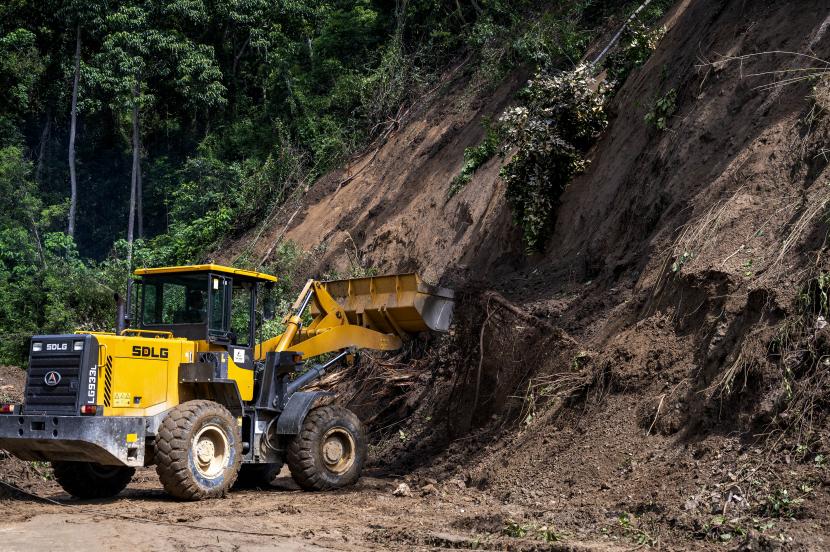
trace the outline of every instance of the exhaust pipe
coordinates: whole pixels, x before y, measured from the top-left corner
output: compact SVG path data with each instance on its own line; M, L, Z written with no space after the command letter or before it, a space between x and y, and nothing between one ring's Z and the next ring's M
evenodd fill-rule
M114 295L116 306L115 333L119 335L127 328L126 311L125 303L122 297L117 292Z
M128 277L126 295L126 310L123 317L125 329L130 327L131 325L132 302L133 280L131 277Z
M130 326L131 319L130 319L132 292L132 280L128 278L126 294L126 302L118 293L114 293L114 297L116 305L116 334L119 335Z

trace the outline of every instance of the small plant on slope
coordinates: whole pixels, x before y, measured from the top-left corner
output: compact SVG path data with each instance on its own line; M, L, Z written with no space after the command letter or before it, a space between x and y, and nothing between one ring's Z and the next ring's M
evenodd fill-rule
M645 122L649 125L659 130L663 131L667 130L670 118L676 111L677 107L676 103L677 97L677 93L675 89L671 89L663 96L657 99L654 104L651 111L646 114L645 118Z
M499 126L493 126L489 120L484 120L483 124L485 128L485 136L481 143L474 147L469 147L465 149L464 156L465 161L461 171L452 181L448 193L448 197L453 197L471 181L472 177L477 170L498 153L502 139L502 134Z
M624 82L632 70L644 64L656 49L660 39L664 36L666 31L665 27L650 28L640 22L634 22L625 29L619 46L615 52L609 56L605 64L607 69L609 78L618 84Z

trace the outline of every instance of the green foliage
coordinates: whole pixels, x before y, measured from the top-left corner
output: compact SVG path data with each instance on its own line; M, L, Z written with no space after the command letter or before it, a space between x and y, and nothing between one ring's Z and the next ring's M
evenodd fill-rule
M479 17L469 33L468 44L477 55L476 72L480 80L495 84L509 71L517 66L528 66L532 68L548 68L565 65L574 66L582 57L595 33L586 19L586 11L592 4L591 0L570 0L551 6L541 6L537 3L525 2L500 3L496 2L492 12Z
M768 495L766 502L763 506L763 513L769 517L782 518L795 518L803 507L804 497L793 497L787 489L780 488L775 490L772 494ZM810 488L802 494L806 495L813 491Z
M264 272L279 275L279 279L273 289L276 318L272 320L263 322L260 339L268 339L282 333L286 329L282 316L290 312L290 308L296 298L297 290L304 282L308 276L301 273L304 254L298 245L289 240L280 244L276 250L269 264L261 268Z
M391 43L384 48L378 69L358 82L354 88L359 89L361 107L368 119L378 123L394 116L405 100L410 86L422 78L412 59L405 54L401 39L398 35ZM348 102L341 100L344 104Z
M646 546L651 547L657 543L657 539L652 536L640 526L638 518L633 514L625 512L618 517L618 524L623 534L630 539L639 547Z
M558 542L564 540L565 535L551 527L547 526L541 526L537 531L539 538L545 542L550 544L551 543Z
M514 538L524 538L532 528L529 525L520 523L509 519L502 531L504 535Z
M3 113L19 113L25 110L30 100L30 95L39 75L43 70L43 63L36 46L37 35L27 29L17 28L4 35L0 35L0 89L4 90L0 98L0 105Z
M114 323L113 293L125 286L127 266L115 257L99 263L82 261L73 240L61 232L49 231L53 221L54 209L44 207L36 195L36 188L31 180L31 163L24 161L20 147L0 148L0 208L4 214L0 219L0 341L0 362L18 364L25 362L29 337L34 334L61 332L73 330L110 330Z
M821 271L814 277L809 279L799 294L798 298L799 308L802 313L811 317L824 316L826 319L830 314L830 273Z
M656 99L652 108L645 116L645 122L649 125L661 131L667 130L671 116L676 112L677 107L676 103L677 97L677 93L675 89L671 89L666 94L661 97Z
M541 20L542 29L549 29L540 31L533 26L523 37L523 52L528 60L532 60L542 67L549 67L562 58L572 65L576 65L583 56L594 34L593 30L586 27L583 18L585 11L592 2L588 0L578 0L568 4L566 9L561 13L548 12ZM526 47L536 43L537 47Z
M543 541L549 544L563 540L565 535L551 527L546 525L540 527L535 525L517 522L513 520L508 520L502 531L502 535L514 538L521 538L532 537Z
M631 71L645 63L657 47L660 40L666 33L665 27L650 28L639 21L635 21L626 28L615 51L609 56L605 64L608 71L608 75L611 80L621 83L625 81Z
M501 127L497 125L493 125L489 120L484 120L483 124L485 128L485 135L481 143L474 147L466 148L464 154L464 164L460 172L452 181L447 196L452 197L467 185L476 171L499 152L502 139Z
M573 176L583 171L588 164L583 155L607 124L605 105L608 89L593 78L590 66L581 65L571 71L552 74L541 73L530 82L524 94L525 105L509 110L502 118L508 146L517 148L516 156L503 168L502 175L507 184L507 197L513 209L515 221L521 226L527 248L540 251L553 228L555 209L562 194Z
M671 264L671 271L675 273L679 272L683 267L687 263L694 259L694 253L692 252L685 251Z

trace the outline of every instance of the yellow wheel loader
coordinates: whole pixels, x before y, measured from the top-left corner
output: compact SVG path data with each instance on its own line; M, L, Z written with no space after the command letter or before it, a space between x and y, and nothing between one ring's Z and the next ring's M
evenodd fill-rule
M305 490L328 490L356 482L366 459L366 435L359 419L345 407L317 404L328 392L301 390L357 349L395 350L415 332L448 330L452 315L453 292L424 283L415 273L324 282L309 279L285 319L285 333L268 340L257 340L265 320L273 319L274 276L211 264L136 270L134 308L129 291L126 305L119 301L116 332L34 336L31 340L24 403L0 405L0 447L23 459L51 461L57 482L70 494L79 498L113 497L127 486L137 466L155 465L161 483L171 496L193 500L223 496L238 478L249 483L268 483L286 462L295 481ZM325 363L305 364L308 360L325 354Z

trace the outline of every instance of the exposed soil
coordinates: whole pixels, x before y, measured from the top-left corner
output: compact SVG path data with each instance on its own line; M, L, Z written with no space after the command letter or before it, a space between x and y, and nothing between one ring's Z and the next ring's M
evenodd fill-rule
M19 496L3 501L9 516L0 526L12 548L24 548L37 526L59 527L60 543L85 534L120 548L116 535L134 534L144 548L184 548L192 546L305 549L641 549L827 550L830 546L830 328L827 324L828 140L830 133L830 85L828 79L768 87L794 70L801 75L815 60L779 52L799 52L830 59L830 13L825 1L680 0L664 22L668 31L654 55L630 77L614 98L612 124L591 153L591 166L567 189L557 213L556 230L545 253L526 257L497 173L505 160L493 158L456 197L447 199L447 189L463 163L463 151L482 137L481 117L497 114L510 104L527 75L515 73L493 91L473 86L463 65L414 108L385 142L313 185L304 198L221 254L229 259L244 253L262 259L284 237L314 253L309 276L372 267L382 273L413 270L458 290L457 320L449 336L415 341L395 357L367 355L364 363L331 375L324 383L371 427L373 464L356 488L322 494L297 493L283 476L278 490L238 492L219 502L180 505L164 498L152 477L135 483L119 500L71 507L37 504ZM643 123L654 101L674 88L678 107L664 132ZM44 473L24 474L19 481L48 496L65 499ZM274 533L270 536L199 530L190 526ZM152 531L142 530L143 521L118 519L125 514L157 522ZM391 494L405 480L414 497ZM3 478L24 468L3 462ZM731 62L729 56L760 54Z
M533 538L514 538L503 535L502 530L509 519L526 517L525 508L507 506L475 489L468 489L459 481L412 486L412 496L394 496L393 492L402 480L389 477L377 478L367 474L356 487L328 493L307 493L299 491L285 471L277 480L273 489L234 492L228 498L203 502L178 503L167 497L156 480L154 469L139 470L131 486L115 500L72 502L53 481L41 480L29 490L58 503L44 503L21 496L0 501L5 513L0 529L5 550L75 550L90 547L115 551L153 550L170 551L197 549L220 550L408 550L441 548L495 550L624 550L610 542L545 543Z

